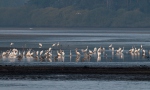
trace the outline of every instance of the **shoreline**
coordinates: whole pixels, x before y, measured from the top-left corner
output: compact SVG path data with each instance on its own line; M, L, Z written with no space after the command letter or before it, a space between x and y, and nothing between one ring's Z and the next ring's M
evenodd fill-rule
M124 63L118 62L110 62L92 63L75 63L65 62L59 63L55 62L57 63L32 63L34 64L30 63L31 64L27 63L26 64L20 63L6 63L0 64L0 75L40 75L57 74L132 74L141 75L150 74L150 63L148 62L122 62Z
M125 27L127 28L121 27L123 28L119 27L120 28L114 27L106 27L108 28L102 27L1 27L0 30L15 30L13 29L18 30L42 30L40 29L45 30L75 30L79 29L84 30L92 30L90 29L99 30L117 30L115 29L120 30L120 29L123 30L128 30L133 29L142 30L140 29L149 30L150 28L150 27L140 27L142 28L134 27Z

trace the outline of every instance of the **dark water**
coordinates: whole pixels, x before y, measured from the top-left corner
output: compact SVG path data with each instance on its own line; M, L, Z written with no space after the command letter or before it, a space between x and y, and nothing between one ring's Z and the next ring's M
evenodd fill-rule
M6 51L11 49L16 48L21 52L26 51L29 49L32 49L32 51L39 51L46 50L51 47L52 49L52 57L49 59L40 60L39 58L35 60L35 57L29 57L25 56L20 60L16 57L1 56L0 61L1 64L6 63L20 63L22 64L35 63L37 64L42 62L46 63L55 64L58 62L81 62L80 64L83 62L99 63L104 62L115 62L120 63L124 62L129 63L136 62L141 63L145 63L150 61L148 57L150 48L150 29L138 29L134 28L126 29L41 29L29 28L31 29L26 28L22 29L16 29L0 29L0 48L1 54ZM111 90L109 89L118 90L149 90L150 86L149 75L144 75L135 77L135 75L84 75L51 75L45 76L41 75L26 76L28 75L22 76L1 76L0 81L0 88L3 90L21 90L19 89L26 90L42 90L40 89L47 90L71 90L69 89L75 90L79 89L80 90ZM101 51L101 54L98 58L97 54L92 54L91 58L85 58L84 53L81 52L81 49L85 49L88 45L88 49L93 51L94 47L104 47L106 51ZM137 49L141 47L141 44L146 52L146 57L143 57L141 49L139 53L129 53L129 50L133 47ZM65 51L65 56L59 60L54 58L57 56L57 50L61 49ZM81 54L81 55L78 59L75 52L76 47L78 50ZM122 48L124 47L124 51L121 53L116 53L119 47ZM115 49L113 53L109 47L108 47L111 43ZM57 45L58 41L60 45L52 47L52 44L56 43ZM38 43L42 43L43 45L40 49ZM10 47L11 41L15 44ZM69 55L71 49L72 56Z

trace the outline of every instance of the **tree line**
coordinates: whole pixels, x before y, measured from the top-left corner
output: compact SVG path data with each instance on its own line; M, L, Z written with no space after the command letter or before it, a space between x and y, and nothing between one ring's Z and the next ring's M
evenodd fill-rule
M117 28L123 27L127 28L138 27L150 27L150 0L27 0L19 7L0 7L0 26L3 27L119 27Z

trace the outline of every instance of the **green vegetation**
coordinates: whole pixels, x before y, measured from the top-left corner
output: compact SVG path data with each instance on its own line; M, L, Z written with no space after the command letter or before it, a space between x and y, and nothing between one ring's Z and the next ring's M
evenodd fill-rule
M1 0L0 3L4 3L0 5L0 27L123 27L127 28L136 27L150 27L150 0Z

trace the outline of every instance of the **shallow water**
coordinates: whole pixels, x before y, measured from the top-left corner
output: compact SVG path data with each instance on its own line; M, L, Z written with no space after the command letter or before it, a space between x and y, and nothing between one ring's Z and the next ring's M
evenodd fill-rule
M29 63L39 63L43 62L46 63L55 64L58 62L90 62L94 63L109 62L143 62L145 63L150 61L149 58L142 57L142 51L132 54L127 51L133 47L138 49L142 44L145 51L146 49L146 56L149 56L150 44L150 36L149 38L150 30L148 29L83 29L40 29L34 29L36 28L30 29L25 28L23 29L0 29L0 49L1 53L5 51L10 49L17 48L21 53L24 49L26 51L32 48L33 51L47 50L50 46L52 49L53 58L49 59L42 60L31 57L24 56L20 61L15 57L8 57L2 56L0 59L0 63L3 64L10 63L8 64L14 63L18 63L27 65ZM111 89L116 90L149 90L150 87L149 76L145 75L140 76L139 75L137 79L134 75L122 75L124 76L116 75L102 75L98 76L92 75L63 75L35 76L37 75L29 76L1 76L0 81L0 86L2 90L13 90L11 89L18 90L42 90L40 89L47 90L71 90L69 89L75 90L79 89L80 90L109 90ZM101 51L102 55L98 57L97 54L93 54L90 59L84 58L84 54L81 51L81 49L86 49L87 45L89 47L88 49L92 50L96 47L99 48L100 46L105 48L105 51ZM54 58L57 54L57 50L63 49L65 53L65 57L58 60L54 60ZM80 58L77 58L75 52L75 48L78 48L81 54ZM124 52L119 54L115 51L120 47L124 47ZM114 53L107 47L112 43L115 50ZM60 47L52 47L52 43L60 43ZM12 41L15 44L11 47L9 46ZM43 45L40 49L38 43L42 43ZM70 50L72 51L72 57L69 56Z
M4 29L6 30L2 29L0 31L0 45L1 53L5 51L11 49L16 48L22 53L25 49L26 53L28 49L32 49L32 52L40 51L44 50L44 51L51 47L52 49L52 58L48 59L42 60L42 62L149 62L149 58L146 58L142 56L142 51L141 49L139 53L129 53L129 49L133 47L137 49L139 49L142 44L143 48L146 52L146 56L149 56L150 44L150 36L149 38L150 30L148 29L82 29L36 29L32 28L34 29ZM84 52L83 54L80 49L86 49L87 47L88 45L88 50L92 50L92 52L96 46L97 50L100 46L101 47L105 48L105 51L102 51L100 56L98 58L97 53L91 54L93 55L89 58L85 58ZM37 59L41 56L36 57L38 58L32 57L23 57L21 61L20 59L19 62L41 62L41 60ZM9 57L9 58L4 56L1 59L2 62L18 62L18 60L14 57ZM57 50L61 50L60 49L64 50L65 54L65 56L59 59L55 60L54 60L57 55ZM78 50L81 54L81 56L80 57L76 57L75 49L78 48ZM117 50L124 47L124 49L123 53L116 53L116 49ZM111 43L115 50L112 53L112 50L108 47ZM57 45L58 41L60 45L52 47L52 44L56 43ZM43 45L40 49L38 43L42 43ZM14 45L10 47L11 42L15 43L14 44ZM72 56L70 56L70 49L72 53Z
M18 90L22 89L20 90L42 90L40 89L49 90L71 90L69 89L76 90L78 89L83 90L102 90L100 89L107 90L111 90L109 89L118 90L149 90L150 86L150 82L144 81L129 81L131 82L127 81L82 81L84 80L80 81L81 80L77 81L70 81L66 80L62 81L50 81L46 80L34 81L18 80L20 81L16 80L13 80L3 81L4 80L0 81L0 86L2 90L11 90L13 89Z

